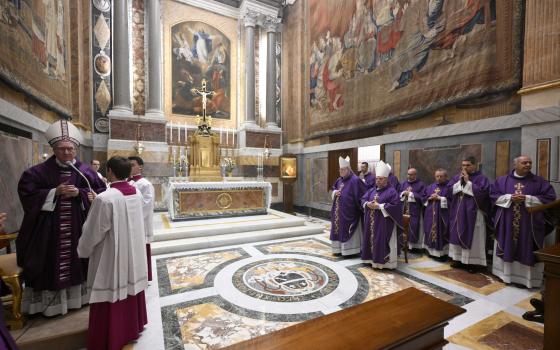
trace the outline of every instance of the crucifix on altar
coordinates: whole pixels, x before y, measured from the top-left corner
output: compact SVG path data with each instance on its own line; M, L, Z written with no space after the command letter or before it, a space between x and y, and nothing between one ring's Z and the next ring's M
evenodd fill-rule
M211 125L212 123L212 118L206 114L207 108L208 97L213 95L214 91L208 91L206 85L206 80L203 79L201 88L192 88L191 93L201 95L202 111L202 116L196 115L196 121L198 129L196 133L189 137L189 141L191 150L189 157L189 161L191 165L190 173L189 177L191 181L221 181L220 163L221 149L219 135L212 131Z
M212 120L210 116L207 116L207 108L208 96L213 96L215 92L207 90L207 83L204 78L201 83L202 84L200 89L195 88L191 89L191 93L200 95L202 98L201 103L202 101L202 119L197 114L197 118L198 132L205 134L211 133L211 124Z

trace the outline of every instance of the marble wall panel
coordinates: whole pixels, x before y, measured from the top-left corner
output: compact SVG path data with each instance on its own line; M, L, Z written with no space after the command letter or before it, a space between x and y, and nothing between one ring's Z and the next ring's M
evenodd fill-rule
M31 139L0 131L0 148L2 155L0 158L0 198L3 198L0 202L0 212L7 212L8 218L5 227L6 232L10 232L18 230L23 218L23 209L21 206L17 192L17 188L18 182L23 172L29 167L33 165L33 144Z
M126 120L110 119L110 129L111 139L128 140L137 140L138 125L142 125L140 135L141 140L146 141L156 141L165 142L165 125L160 123L151 123L142 121L142 122Z
M472 144L468 145L453 145L445 147L431 147L420 149L415 149L409 150L409 163L403 167L406 171L410 166L416 168L418 172L418 178L428 182L433 179L433 175L436 169L441 168L447 169L452 174L456 173L460 167L463 158L470 156L474 156L479 162L482 155L482 148L480 144ZM404 174L402 178L405 179Z
M267 144L269 148L281 148L281 135L277 133L265 133L246 131L246 146L249 147L264 148L265 140L266 137Z
M404 179L406 175L406 167L411 166L417 167L419 172L419 178L428 183L433 182L433 170L440 166L446 168L450 177L454 176L459 170L460 159L464 154L473 153L478 159L480 163L480 169L492 182L496 176L495 164L496 160L496 141L510 140L510 155L508 161L510 165L514 158L520 154L522 141L520 128L516 129L507 129L490 132L477 133L432 139L393 143L385 145L386 162L393 164L393 151L401 149L401 169L400 174L394 174L400 179Z
M547 180L550 178L550 156L551 140L548 138L544 139L537 139L537 156L536 173L540 176Z
M145 16L144 0L132 0L132 22L131 26L132 34L132 82L133 86L132 95L132 104L134 115L145 115L145 87L146 83L145 60L145 31L144 14Z
M495 167L496 177L502 176L508 173L511 166L510 161L510 143L508 139L504 141L497 141L496 144L496 157L495 155L496 160Z
M399 150L394 150L393 153L393 164L392 162L393 168L393 173L396 174L400 174L401 172L401 151Z
M330 184L327 184L328 170L328 158L314 158L312 164L312 169L311 171L312 175L311 180L312 184L311 188L312 194L312 201L321 203L330 204L331 202L331 197L328 190Z

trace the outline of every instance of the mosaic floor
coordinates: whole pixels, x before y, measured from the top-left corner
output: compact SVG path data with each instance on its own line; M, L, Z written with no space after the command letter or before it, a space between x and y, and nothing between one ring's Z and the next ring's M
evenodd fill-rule
M153 281L147 292L149 323L141 338L130 348L143 350L174 349L215 349L267 333L313 318L330 313L410 287L415 287L438 298L463 307L468 311L454 320L445 328L445 337L450 342L444 349L536 349L542 347L542 325L524 321L520 316L530 307L528 300L539 291L506 286L490 274L472 274L450 268L449 263L442 263L418 254L410 254L408 265L401 261L396 271L375 271L357 259L345 259L331 256L328 237L325 233L319 235L156 256L152 264L157 267Z

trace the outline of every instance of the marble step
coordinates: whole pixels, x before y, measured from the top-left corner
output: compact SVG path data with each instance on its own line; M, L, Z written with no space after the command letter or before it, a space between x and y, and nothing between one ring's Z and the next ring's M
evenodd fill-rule
M194 225L190 227L181 227L162 230L156 230L154 233L154 242L187 238L193 238L203 236L212 236L230 234L252 231L260 231L281 228L297 227L305 225L305 221L306 220L294 217L294 219L281 219L264 221L250 222L236 222L211 225Z
M182 222L174 225L175 227L163 229L154 229L154 242L200 237L203 237L231 234L253 231L261 231L284 228L305 226L305 219L290 215L282 214L282 216L259 216L213 220Z
M151 251L152 255L156 255L210 248L249 243L279 239L317 234L322 233L324 229L323 225L307 224L294 227L277 228L259 231L255 231L232 233L210 236L205 236L172 240L159 241L151 243Z

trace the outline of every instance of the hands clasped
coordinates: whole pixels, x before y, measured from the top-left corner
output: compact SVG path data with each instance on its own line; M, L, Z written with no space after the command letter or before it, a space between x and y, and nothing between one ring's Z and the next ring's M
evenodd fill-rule
M75 197L79 195L79 189L73 185L69 185L65 183L61 183L63 184L58 185L55 192L55 195L64 197L65 198Z

